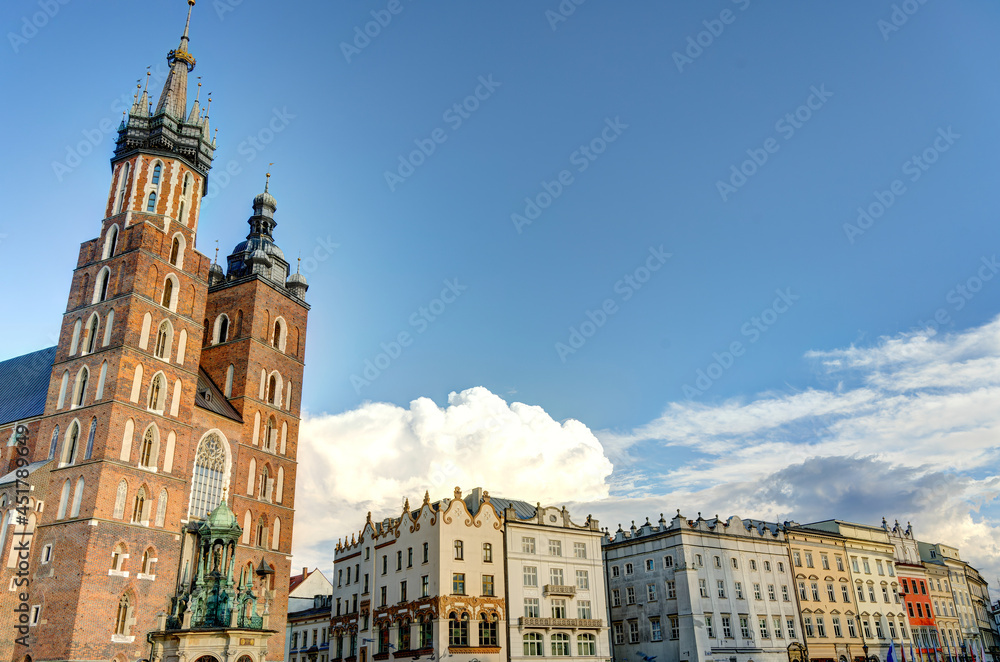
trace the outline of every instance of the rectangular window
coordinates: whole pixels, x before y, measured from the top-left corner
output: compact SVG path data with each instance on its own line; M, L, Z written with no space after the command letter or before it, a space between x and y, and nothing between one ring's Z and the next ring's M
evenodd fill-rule
M766 639L770 638L769 636L768 623L766 617L760 617L758 620L759 630L761 638Z
M857 588L857 592L858 600L861 602L865 602L864 591L864 587L860 584L858 584L856 588Z
M492 545L489 543L483 543L482 547L483 551L483 563L492 563Z
M672 615L668 617L670 622L670 638L673 640L679 639L679 619L677 615Z
M645 565L645 569L648 573L649 572L654 570L654 563L652 559L646 559L644 565Z
M530 618L540 618L540 613L539 598L525 598L525 603L524 607L525 613L525 617Z
M453 594L460 595L465 595L465 573L453 573Z
M612 589L612 607L621 607L621 602L620 589Z
M381 574L386 576L387 572L387 555L383 555L382 560L382 567Z
M619 577L620 575L620 570L619 566L613 566L612 565L611 570L612 577Z
M663 557L664 568L668 568L673 567L673 557L669 555Z
M806 589L805 581L801 581L798 583L800 600L804 601L808 599Z
M740 622L741 634L744 639L752 639L752 633L750 629L749 618L744 616L740 616Z
M871 574L871 571L868 558L866 557L865 556L862 560L863 565L865 574Z
M672 580L667 580L666 583L667 599L676 599L676 582Z
M550 584L557 585L564 585L564 574L562 568L550 568Z
M758 582L753 584L754 596L755 600L763 600L762 595L761 586Z
M529 586L536 587L538 586L537 571L537 567L533 566L523 566L523 586Z
M429 543L424 542L422 550L423 550L423 554L422 563L429 563Z
M842 637L842 630L840 620L840 618L835 616L836 617L832 617L832 621L834 636L838 638Z
M829 558L827 554L821 554L821 567L826 570L830 570Z
M400 581L400 602L405 602L407 599L407 581Z
M629 621L629 639L630 643L639 643L639 630L638 621Z
M783 602L790 602L790 597L789 590L787 585L782 585L781 589L782 597Z
M384 607L387 603L387 587L383 586L380 589L380 606Z
M715 556L714 559L714 563L716 568L721 568L722 566L721 557L719 556Z
M869 597L871 602L874 603L876 602L876 596L874 591L874 587L871 585L868 586L868 591Z
M464 546L463 541L457 539L454 543L454 560L464 560Z
M801 557L800 552L796 551L793 551L793 562L796 567L801 567L802 563L801 562Z
M629 605L635 604L635 594L634 587L626 587L626 604Z
M582 619L591 619L592 617L591 600L578 600L577 605L578 611L577 618Z
M796 637L795 632L795 618L786 618L786 635L789 639L793 639Z
M413 563L413 549L411 546L407 551L407 567L412 567Z
M896 631L895 622L891 620L888 621L888 626L890 634L890 638L894 640L896 639Z
M764 562L764 569L767 573L771 571L771 566L770 561L766 560Z
M613 623L614 637L616 645L623 645L625 642L624 627L621 622Z
M725 598L725 584L723 580L717 580L717 586L718 596Z
M774 634L774 638L783 638L782 628L781 623L781 617L773 617L772 621Z
M872 633L868 619L862 621L862 627L866 638L872 638Z
M429 575L425 575L421 577L421 597L429 597Z
M566 619L566 599L553 599L551 602L551 612L552 618L561 619Z
M647 584L647 602L653 602L657 601L656 584Z
M536 549L535 544L535 537L522 537L521 541L522 543L522 553L534 554Z
M811 552L807 552L805 553L806 565L807 567L812 568L814 567L813 562L813 557Z
M738 562L737 558L733 557L731 560L732 566L734 569L738 569Z
M734 589L735 587L735 594L737 599L742 599L745 597L743 596L742 583L740 582L735 582Z
M402 570L402 550L398 550L400 551L397 551L397 566L396 570L398 571Z
M876 561L877 574L880 575L884 575L884 569L882 560L878 559Z
M548 545L549 551L549 556L562 556L562 552L561 541L557 540L550 540Z
M876 619L875 622L876 636L880 639L884 639L884 633L880 619Z
M810 638L814 638L814 630L811 617L804 617L803 619L805 631L806 636Z
M574 542L574 558L587 558L587 548L585 543L579 542Z
M755 560L751 558L750 563L750 568L753 572L757 570L757 564Z
M813 601L819 601L820 599L819 595L818 582L811 582L811 592Z
M727 615L724 615L721 617L723 636L724 639L732 639L731 617Z
M768 596L770 601L776 601L776 593L774 584L768 584Z
M853 618L847 618L847 624L849 637L853 638L857 637L856 627L855 626L855 622Z
M836 595L835 591L834 584L830 583L827 583L828 600L832 602L836 602Z
M587 570L576 570L576 584L577 588L584 590L589 590L589 575Z
M706 614L704 617L704 621L707 635L709 639L714 639L715 637L713 626L713 618L711 614Z
M700 554L696 554L695 557L695 562L696 566L701 567L703 566L703 562L702 555Z
M783 562L780 562L780 560L777 564L778 572L783 573L784 571L784 567Z
M882 587L883 601L883 602L888 603L890 602L888 588L884 586Z
M628 575L632 575L634 571L633 564L631 563L626 563L625 566L625 574Z
M482 596L494 596L494 575L482 575Z
M850 602L850 596L848 587L846 583L841 585L842 593L842 598L843 602L848 603Z
M840 555L836 555L835 558L838 571L843 572L844 570L844 566L842 557Z
M857 557L852 556L851 558L851 562L852 568L855 573L860 573L860 569Z
M825 626L824 617L820 616L817 616L816 620L818 636L824 638L827 636Z
M662 637L660 619L658 618L650 618L650 631L651 641L661 641Z
M703 579L699 579L699 592L701 597L708 598L709 594L707 587L707 580Z

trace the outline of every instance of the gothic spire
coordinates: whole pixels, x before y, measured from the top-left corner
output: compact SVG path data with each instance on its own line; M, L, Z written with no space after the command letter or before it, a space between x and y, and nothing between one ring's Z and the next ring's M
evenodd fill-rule
M186 109L187 74L195 68L195 58L188 52L190 19L195 0L188 0L189 7L186 24L177 49L170 51L167 56L167 60L170 66L170 70L159 99L156 110L157 115L164 112L173 117L183 121Z

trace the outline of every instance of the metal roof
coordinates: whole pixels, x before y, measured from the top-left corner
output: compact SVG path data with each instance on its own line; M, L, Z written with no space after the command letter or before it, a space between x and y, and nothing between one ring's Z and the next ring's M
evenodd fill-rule
M513 500L490 496L490 502L502 516L508 507L513 508L518 519L524 520L534 518L536 514L536 507L526 502L518 500ZM472 513L475 514L478 512L479 504L475 504L475 509L472 508L468 501L473 495L468 495L466 503Z
M9 359L0 363L0 425L42 415L44 411L49 383L56 350L55 346Z
M16 474L18 470L27 470L29 475L37 469L50 461L48 458L47 460L38 461L31 463L23 467L16 468L0 478L0 486L14 483L17 477Z
M242 418L215 384L203 368L200 368L198 378L195 402L196 406L210 411L238 422L243 423Z

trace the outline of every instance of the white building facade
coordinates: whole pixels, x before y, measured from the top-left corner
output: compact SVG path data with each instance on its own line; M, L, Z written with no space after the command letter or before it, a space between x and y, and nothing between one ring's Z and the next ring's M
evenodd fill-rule
M584 660L610 660L611 653L608 635L607 606L602 559L602 534L596 521L589 517L581 524L574 524L565 508L530 506L523 502L510 502L496 499L504 504L505 549L508 578L506 596L511 615L509 620L510 660L525 661L544 656Z
M647 522L626 532L621 529L604 543L605 571L609 589L614 660L633 661L638 657L656 657L659 662L788 662L790 650L802 650L800 617L784 534L778 525L736 518L687 520L678 513L668 524L662 516L656 526Z

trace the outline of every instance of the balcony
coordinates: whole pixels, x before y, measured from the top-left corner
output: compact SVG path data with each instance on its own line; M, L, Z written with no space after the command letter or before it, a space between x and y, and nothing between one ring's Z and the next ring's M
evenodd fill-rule
M599 629L604 627L602 619L556 618L520 617L518 623L520 628L531 627L558 628Z
M561 596L575 596L576 591L576 587L571 585L564 585L546 584L543 588L543 593L546 597L554 595Z

